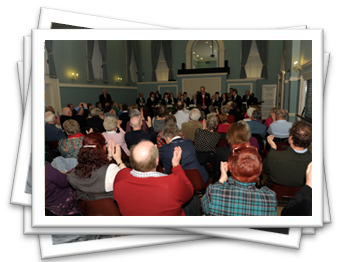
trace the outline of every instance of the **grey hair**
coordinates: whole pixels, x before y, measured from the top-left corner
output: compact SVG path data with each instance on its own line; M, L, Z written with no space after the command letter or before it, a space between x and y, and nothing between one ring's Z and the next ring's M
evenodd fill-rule
M49 111L45 113L45 121L46 123L53 122L55 117L55 115L50 111Z
M278 110L277 113L278 116L282 118L286 118L286 111L284 110Z
M216 130L217 127L219 122L218 117L217 119L216 115L211 115L208 119L206 123L208 131L209 130Z
M251 130L250 127L246 121L242 120L241 120L236 123L241 124L245 126L247 130L248 134L248 138L249 140L252 136Z
M247 114L248 118L251 118L252 116L253 111L254 111L256 110L252 107L251 107L247 109Z
M106 131L110 131L114 130L117 126L117 121L118 121L115 117L109 116L104 120L103 125Z
M254 110L252 114L252 117L257 120L260 120L261 118L261 111L257 110Z
M135 116L140 116L141 114L139 110L137 109L132 109L129 114L130 119L131 118Z
M229 106L228 105L224 105L222 108L222 112L226 114L228 114L230 110Z
M196 121L198 121L201 115L200 111L198 109L194 108L195 109L192 109L189 115L190 119Z
M162 132L161 131L161 136L166 142L166 138L170 138L171 139L175 137L180 135L180 134L179 130L177 126L173 124L169 124L164 126Z
M132 128L134 127L138 127L141 123L142 119L140 118L139 117L137 121L133 120L132 122L132 117L130 120L130 124Z
M215 112L215 109L213 105L210 105L208 109L211 113Z
M102 111L98 108L93 108L90 113L91 113L92 116L99 116L101 112Z

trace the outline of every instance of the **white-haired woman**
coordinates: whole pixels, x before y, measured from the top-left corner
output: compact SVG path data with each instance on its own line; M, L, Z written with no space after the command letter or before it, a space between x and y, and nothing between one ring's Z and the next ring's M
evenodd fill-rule
M106 140L106 145L107 147L109 141L111 137L115 143L115 144L119 144L120 146L129 157L130 153L130 152L128 148L124 136L125 138L125 132L121 127L120 125L122 121L115 118L115 117L109 116L104 120L103 124L106 131L107 132L102 133ZM119 129L119 133L115 132Z

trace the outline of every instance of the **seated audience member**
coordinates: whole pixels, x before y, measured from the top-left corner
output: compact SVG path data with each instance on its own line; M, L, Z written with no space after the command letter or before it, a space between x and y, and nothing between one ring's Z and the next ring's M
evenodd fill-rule
M105 129L103 125L104 120L103 119L103 113L99 108L95 108L91 110L91 115L92 117L86 120L86 127L95 129L100 130L98 131L102 133L105 132Z
M90 104L92 103L87 103L87 107L89 111L94 108L94 105Z
M187 92L184 92L183 95L183 99L186 104L187 108L191 103L191 101L189 97L187 97Z
M104 119L109 116L112 117L117 118L115 119L119 120L118 116L116 114L115 110L109 105L110 106L106 106L104 110L104 114L103 115Z
M154 92L150 92L150 96L147 100L148 115L152 118L154 117L154 111L155 107L158 103L158 101L156 97L155 98L155 94Z
M104 110L100 102L96 102L95 107L95 108L99 108L102 112Z
M238 121L242 120L242 116L240 110L238 108L236 103L231 101L229 102L228 103L230 109L229 114L229 116L233 116L234 118L234 122L238 122ZM230 124L233 123L232 121Z
M77 197L87 200L96 200L106 198L113 198L113 185L116 174L125 166L121 159L121 150L118 144L115 144L112 139L109 140L108 147L108 155L106 152L105 137L101 134L96 132L92 132L83 139L83 144L77 156L78 163L71 173L68 177L68 181L71 186L76 189ZM113 158L117 164L111 163Z
M114 198L118 204L122 216L191 216L200 215L200 211L201 207L199 198L193 195L193 186L186 176L180 163L181 157L184 152L178 147L174 148L172 154L172 173L169 175L157 172L156 169L159 160L158 153L158 149L149 141L141 141L140 143L132 147L130 159L132 169L128 168L123 169L118 173L114 182L114 191L113 189Z
M60 118L60 122L61 126L65 132L63 125L65 121L71 119L75 120L79 123L81 131L82 130L83 130L86 125L86 120L88 116L89 112L88 107L87 109L87 104L83 103L80 103L80 105L82 105L84 109L84 111L83 115L79 115L75 114L75 115L72 114L72 110L68 107L63 108L62 110L62 114ZM77 112L81 106L73 110Z
M242 102L246 102L247 104L247 108L252 105L253 105L254 99L254 97L250 95L250 91L248 89L245 93L245 94L242 99Z
M162 100L161 101L161 105L163 105L168 106L166 105L171 105L171 98L170 100L169 95L166 91L166 93L164 93L164 96Z
M143 110L142 108L140 112L138 109L132 109L129 113L129 115L130 119L135 116L137 116L141 118L142 120L142 131L148 132L149 130L147 126L146 120L145 119L143 115ZM126 125L126 132L133 130L131 126L130 121L128 121Z
M70 109L72 113L72 115L76 115L77 114L77 110L76 112L74 105L73 107L73 104L67 104L67 107L70 108Z
M61 172L56 169L47 161L45 164L45 208L55 215L60 216L65 216L70 215L81 214L80 208L76 198L75 192L70 186L67 181L67 175Z
M289 136L289 131L291 128L293 124L291 122L287 122L286 119L286 114L285 110L281 109L276 113L276 121L270 125L267 131L270 135L272 135L277 139L287 139ZM274 142L282 142L280 141L274 140L276 141Z
M212 181L217 181L220 176L220 163L221 161L226 162L228 161L228 157L230 152L230 149L233 144L245 143L249 142L251 146L256 147L259 153L259 145L257 141L254 137L251 137L251 132L249 127L246 121L241 120L241 121L231 124L226 135L227 145L226 147L220 147L216 149L216 162L214 170L215 170L215 180Z
M141 92L140 91L139 96L136 100L136 104L140 105L144 105L145 103L145 99L143 97L143 93Z
M277 216L276 210L277 206L276 194L265 186L260 189L256 188L256 182L258 182L262 169L262 160L256 149L247 143L235 144L231 147L228 162L221 162L221 176L218 182L209 185L202 199L203 212L207 215L212 216ZM229 178L227 172L229 170L231 175Z
M157 104L160 104L162 99L160 92L157 90L155 93L155 97L157 100Z
M64 122L64 128L68 138L64 138L59 141L59 144L58 149L61 154L62 157L67 158L76 158L79 151L82 145L82 140L84 139L84 135L80 132L80 127L77 121L71 119Z
M281 213L281 216L312 216L312 161L308 166L306 172L306 183L302 188L302 189L295 194L295 195L284 208Z
M217 128L218 124L218 119L215 115L206 120L203 121L203 129L198 128L195 132L195 145L194 145L199 163L206 168L207 163L211 163L212 167L214 167L216 162L216 148L220 140L221 136L220 134L215 132Z
M174 115L170 115L170 114L165 117L165 125L171 125L175 126L176 124L176 119ZM166 144L165 140L162 138L161 133L161 131L157 136L157 146L158 148ZM180 135L184 140L184 136L183 132L180 131Z
M148 140L155 144L156 141L156 134L152 125L152 122L149 116L148 117L147 125L149 129L149 133L142 130L142 126L143 124L142 120L140 116L135 116L131 118L130 123L131 126L133 130L129 132L125 133L125 139L127 146L129 149L134 145L138 144L141 140Z
M184 170L191 169L198 169L205 183L209 180L209 176L205 168L199 164L193 144L189 139L181 139L179 129L175 126L168 125L163 128L162 135L163 138L166 142L166 144L159 148L159 159L165 169L166 173L170 174L172 167L172 159L175 146L176 147L181 147L183 152L181 160L181 165Z
M251 117L253 112L255 109L255 108L251 106L250 105L248 109L247 107L247 110L244 116L244 119L242 120L247 121L251 121Z
M53 142L58 141L61 139L67 138L64 132L60 129L55 126L56 122L56 118L54 114L50 111L49 111L45 113L45 142Z
M203 120L205 120L205 116L206 118L204 111L202 110L200 110L201 115L199 119L199 121L202 125L203 124Z
M197 105L197 96L198 95L194 94L193 93L192 98L190 101L190 104L193 105Z
M174 115L176 119L178 128L180 129L182 128L182 124L188 122L189 120L189 113L186 113L184 110L185 107L182 101L178 101L176 107L177 111Z
M189 115L190 120L191 121L182 123L182 127L181 130L184 134L185 135L185 139L190 139L188 140L194 141L195 131L198 128L202 128L202 124L199 121L199 119L201 115L200 111L198 109L194 108L195 109L192 109Z
M122 110L118 113L122 113L119 115L119 119L123 121L122 122L121 125L122 129L126 131L126 126L128 121L130 121L130 119L128 110L128 106L125 102L123 105L122 103Z
M226 134L230 125L228 121L228 117L229 107L226 105L222 107L222 112L219 116L219 120L220 124L219 124L216 132Z
M263 164L263 171L268 177L267 181L270 187L271 182L284 186L299 187L304 185L305 183L306 170L308 165L312 160L312 155L307 148L312 143L312 126L308 123L301 121L297 121L292 127L289 134L288 142L290 146L286 147L284 151L276 151L276 145L273 140L275 136L271 135L268 138L268 142L272 146Z
M55 115L55 111L53 107L51 106L46 106L45 109L45 113L50 111L51 112Z
M215 107L215 106L218 107L219 105L218 101L216 100L216 96L214 95L212 95L211 101L211 105Z
M116 118L109 116L104 120L103 124L106 131L107 132L105 132L101 134L105 137L106 142L106 146L108 147L108 143L111 137L113 139L114 143L119 145L129 157L130 152L125 141L125 131L121 128L120 123L121 125L121 120L117 120ZM119 133L115 132L119 129Z
M256 98L254 93L251 93L250 96L253 97L252 105L257 105L258 103L258 99Z
M216 118L217 112L216 114L214 106L210 105L208 109L209 109L209 113L207 114L206 119L208 119L212 116L215 116Z
M115 115L118 116L119 111L118 106L119 105L115 102L114 101L110 102L112 103L112 108L115 112Z
M265 125L261 123L261 111L258 110L254 110L251 117L251 121L247 121L247 123L250 127L252 134L258 134L263 138L265 138L266 134L266 129L267 129Z
M276 108L271 108L269 113L269 117L267 118L266 119L264 123L264 126L265 124L268 129L269 127L272 123L276 121Z
M161 105L158 109L157 112L157 116L152 119L152 124L155 132L161 132L164 126L165 116L168 115L169 112L168 109L165 105Z

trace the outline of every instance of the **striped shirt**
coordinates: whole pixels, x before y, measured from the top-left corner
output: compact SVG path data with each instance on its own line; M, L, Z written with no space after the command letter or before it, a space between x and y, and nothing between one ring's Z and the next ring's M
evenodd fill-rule
M267 187L263 187L259 189L255 187L255 183L244 183L237 181L230 177L227 182L222 183L218 182L214 184L209 185L204 196L203 195L202 202L203 210L206 215L215 216L277 216L276 209L277 205L276 194Z

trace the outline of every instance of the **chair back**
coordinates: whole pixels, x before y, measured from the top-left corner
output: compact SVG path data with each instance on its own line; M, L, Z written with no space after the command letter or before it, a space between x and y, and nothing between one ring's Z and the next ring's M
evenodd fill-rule
M218 147L226 147L227 146L227 142L226 138L221 138L217 146Z
M80 206L83 215L86 216L121 216L118 206L115 203L111 198L103 198L105 199L93 200L78 199L78 202Z
M256 138L258 142L260 150L261 153L263 149L264 151L264 143L261 135L259 134L253 134L252 132L252 137Z
M58 150L58 145L59 147L58 141L54 141L50 142L47 142L47 143L49 147L49 149L54 150Z
M189 170L184 170L185 174L192 184L194 188L194 192L197 194L205 192L206 189L212 181L212 178L209 178L209 181L205 184L201 175L198 169L187 169Z
M270 189L276 193L276 199L280 202L288 202L292 197L293 199L294 195L303 187L294 187L284 186L271 182L270 186L268 186L266 181L265 180L265 185L269 187Z
M230 124L235 122L235 117L232 115L228 115L228 123Z

